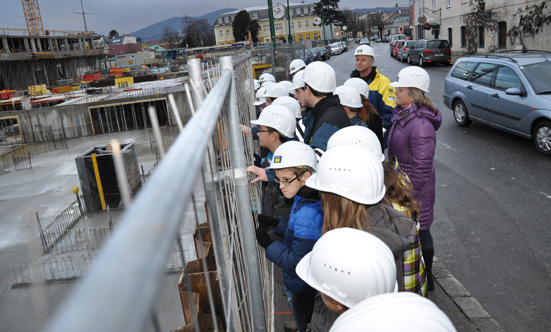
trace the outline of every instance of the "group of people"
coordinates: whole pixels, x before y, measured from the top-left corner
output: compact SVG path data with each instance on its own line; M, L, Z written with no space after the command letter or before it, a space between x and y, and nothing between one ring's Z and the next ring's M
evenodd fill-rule
M399 72L397 81L392 83L374 67L375 53L371 46L361 45L355 50L356 66L349 79L337 88L335 70L325 62L314 62L307 65L299 58L290 63L291 81L276 82L274 75L264 73L255 83L256 93L257 119L250 122L254 127L242 126L242 132L258 140L262 148L254 163L247 170L257 176L252 182L262 181L262 213L258 215L257 242L265 251L266 257L282 269L286 292L298 331L354 331L359 325L365 330L401 331L417 326L426 331L455 331L452 322L426 297L434 287L432 265L434 250L430 227L434 218L435 182L434 160L436 132L441 124L441 114L427 96L431 78L423 68L410 66Z

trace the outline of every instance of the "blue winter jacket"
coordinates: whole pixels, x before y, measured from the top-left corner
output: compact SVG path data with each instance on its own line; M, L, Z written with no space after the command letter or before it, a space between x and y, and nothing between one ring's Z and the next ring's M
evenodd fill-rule
M315 290L305 283L301 278L297 276L295 269L298 263L305 255L311 251L316 241L320 238L323 220L323 214L319 197L319 193L313 189L306 187L302 187L294 198L294 204L290 216L287 230L285 234L284 242L273 242L266 250L266 257L277 265L282 268L285 286L293 293L309 296L314 296Z

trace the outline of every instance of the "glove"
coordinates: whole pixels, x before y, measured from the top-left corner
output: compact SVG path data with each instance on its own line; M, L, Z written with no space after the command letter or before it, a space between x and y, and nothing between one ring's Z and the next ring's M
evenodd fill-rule
M265 228L274 227L278 225L280 221L279 218L272 217L264 214L259 214L258 217L259 224L259 228Z
M270 237L266 229L261 227L256 230L256 237L257 241L261 247L262 246L265 249L270 245L274 242L273 241Z
M262 168L261 161L261 156L255 153L253 155L255 160L254 163L255 166Z

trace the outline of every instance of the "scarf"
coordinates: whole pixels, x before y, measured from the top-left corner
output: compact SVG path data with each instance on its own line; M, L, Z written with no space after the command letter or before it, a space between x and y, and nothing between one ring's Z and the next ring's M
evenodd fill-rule
M409 114L413 112L416 112L418 108L416 104L413 103L406 107L396 106L392 118L392 122L395 122L403 118Z

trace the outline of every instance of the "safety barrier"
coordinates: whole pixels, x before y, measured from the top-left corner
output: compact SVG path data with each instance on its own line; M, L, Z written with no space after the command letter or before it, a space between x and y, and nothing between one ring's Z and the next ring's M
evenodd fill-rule
M254 117L252 67L250 56L245 55L239 58L225 57L219 59L218 66L207 74L201 68L200 59L189 60L193 108L197 109L166 154L160 151L161 159L146 183L124 213L87 275L76 287L47 327L46 331L143 331L152 323L157 331L162 329L154 306L160 290L164 268L175 244L179 247L184 266L178 287L187 325L178 331L196 330L266 331L273 326L273 266L259 254L254 235L255 221L260 205L260 193L258 185L252 185L245 166L253 160L252 153L255 147L250 137L241 136L240 123L247 124ZM190 248L196 249L197 260L193 261L183 252ZM182 229L187 230L195 228L193 237L182 235ZM198 284L203 285L199 291L194 288Z

